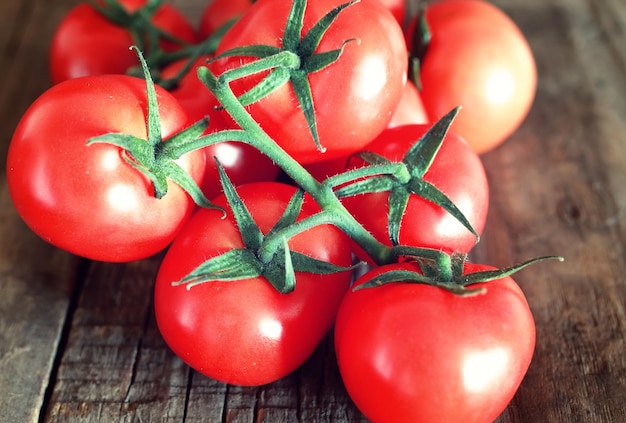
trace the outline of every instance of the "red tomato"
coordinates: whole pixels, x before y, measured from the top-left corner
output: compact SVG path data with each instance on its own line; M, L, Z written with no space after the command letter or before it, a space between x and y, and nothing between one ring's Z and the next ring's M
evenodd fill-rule
M233 184L237 185L252 182L276 180L280 173L280 168L265 155L252 146L238 142L224 142L208 146L203 149L207 158L205 173L201 185L202 190L207 198L211 198L221 193L222 189L215 159L216 157L225 169ZM206 64L206 58L200 58L182 79L179 84L170 91L179 102L190 118L190 123L196 122L209 115L210 122L206 133L219 131L228 128L221 113L217 112L215 108L218 104L217 100L207 87L201 82L196 73L197 67ZM186 59L167 66L160 75L165 79L175 77L186 63Z
M243 14L254 2L251 0L214 0L208 3L201 16L199 27L199 34L202 39L205 39L214 33L224 25L232 20L237 18Z
M87 139L108 133L120 132L143 138L147 136L146 116L147 112L146 83L143 79L122 75L103 75L72 79L56 85L41 95L24 114L15 131L9 149L7 161L7 177L10 195L17 210L28 226L43 239L56 246L78 255L96 260L118 262L137 260L157 253L168 245L194 209L194 202L177 184L168 183L169 190L163 198L156 200L152 183L125 160L119 147L108 144L87 144ZM156 86L160 112L162 136L166 137L184 128L188 119L178 102L166 91ZM176 162L198 182L203 175L205 162L203 153L199 151L184 155Z
M113 73L124 74L128 69L139 65L136 53L128 49L135 43L128 30L111 22L88 3L81 3L73 8L59 24L53 36L50 51L50 68L52 82L55 84L67 79L83 76ZM163 4L154 15L153 22L160 29L188 43L197 42L195 30L183 15L170 4ZM119 0L121 5L131 12L135 11L146 4L146 0ZM169 51L181 48L177 44L164 40L160 47Z
M158 326L166 342L179 357L202 374L227 383L242 385L260 385L274 381L290 373L306 360L333 324L337 308L350 283L351 271L326 275L296 272L296 289L288 294L281 294L262 277L228 282L206 282L188 289L183 286L173 286L172 282L180 280L207 259L244 246L241 236L224 197L220 196L213 201L229 210L225 219L221 211L210 209L202 209L192 217L168 250L157 276L155 292L155 310ZM245 184L238 188L238 193L262 232L266 233L276 224L296 188L275 182ZM289 249L342 266L348 266L352 263L349 243L345 235L333 226L326 225L313 228L290 239ZM300 219L315 213L318 207L307 194Z
M452 132L448 132L436 156L423 179L439 188L461 211L478 234L482 233L487 217L489 198L489 187L484 167L480 158L463 140ZM451 214L441 207L421 197L411 194L400 228L399 239L401 245L439 249L448 251L469 252L476 242L476 237ZM346 207L362 225L383 243L390 245L387 224L389 190L343 198ZM430 127L430 125L406 125L387 130L367 146L367 150L380 155L392 161L401 161L408 150Z
M419 91L413 82L407 82L404 89L401 99L387 127L388 128L404 125L413 124L426 124L430 122L419 92Z
M480 0L443 0L428 4L425 15L432 37L421 64L420 74L422 89L422 98L431 120L435 121L456 106L463 106L463 111L454 122L452 130L461 136L480 154L493 149L507 139L520 125L527 115L534 99L536 88L536 67L532 51L522 32L506 14L491 3Z
M510 276L480 285L486 288L485 294L463 297L429 285L401 282L349 292L340 306L335 325L335 345L339 369L348 393L358 408L373 422L468 423L491 423L503 411L514 395L530 364L535 344L535 324L523 292ZM379 267L359 279L356 286L389 270L420 270L414 262ZM493 269L484 265L466 264L465 273Z
M390 12L379 1L363 0L344 9L323 37L315 52L326 52L340 49L347 40L355 40L346 44L342 54L337 61L319 71L308 74L312 95L321 146L327 150L324 154L318 151L291 83L287 83L261 100L246 107L252 116L274 141L301 163L306 163L346 156L358 150L369 142L385 128L400 100L406 79L407 65L407 53L402 30ZM215 55L236 47L258 44L280 47L291 3L283 0L267 0L254 3L224 37ZM304 18L303 34L307 33L326 13L343 3L343 0L319 0L308 3ZM252 60L248 57L231 57L214 62L210 68L217 75ZM234 93L239 95L257 84L263 75L254 75L231 82Z

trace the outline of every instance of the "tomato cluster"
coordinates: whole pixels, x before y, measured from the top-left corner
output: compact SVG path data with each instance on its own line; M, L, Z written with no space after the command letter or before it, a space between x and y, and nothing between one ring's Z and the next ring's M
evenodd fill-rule
M92 260L122 262L144 259L165 250L155 284L155 314L162 336L176 354L198 372L230 384L261 385L280 379L301 366L333 326L337 360L347 390L357 407L372 421L489 422L509 403L530 364L535 342L534 322L524 295L509 275L540 258L503 270L466 261L481 236L487 217L490 187L479 154L502 142L522 121L534 96L534 62L523 36L504 13L482 0L439 0L409 19L404 2L371 0L214 0L207 5L197 29L171 5L147 0L106 0L77 5L58 26L50 49L52 86L31 105L15 129L7 159L8 189L18 213L34 232L53 245Z

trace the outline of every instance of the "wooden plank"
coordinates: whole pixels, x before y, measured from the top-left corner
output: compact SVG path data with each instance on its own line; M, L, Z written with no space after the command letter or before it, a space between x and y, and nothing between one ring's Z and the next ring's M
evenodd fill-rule
M189 372L187 367L170 352L160 336L152 317L152 287L158 262L157 258L126 264L93 263L72 319L72 326L59 366L58 373L47 412L46 421L62 422L131 421L137 420L156 421L182 421L184 415Z
M535 255L559 253L568 260L562 265L542 265L526 270L518 276L535 315L538 341L533 363L513 403L501 417L500 422L566 421L571 422L613 422L626 420L626 361L623 354L624 348L626 290L623 218L626 147L625 59L623 46L626 7L623 2L552 1L506 2L501 5L520 23L535 52L539 68L539 87L536 102L526 123L502 148L483 157L492 182L492 206L479 258L502 266Z
M49 10L48 2L31 0L20 2L1 2L0 9L2 20L0 27L0 121L0 232L0 342L0 422L34 422L38 421L59 344L62 336L66 312L71 299L74 282L80 275L79 260L48 245L31 233L16 214L10 199L6 183L6 154L11 135L21 115L35 98L48 86L47 65L47 43L59 12L63 11L62 3L57 10Z

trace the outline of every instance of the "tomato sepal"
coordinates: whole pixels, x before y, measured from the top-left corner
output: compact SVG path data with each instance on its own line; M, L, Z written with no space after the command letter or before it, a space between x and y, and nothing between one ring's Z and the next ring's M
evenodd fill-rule
M147 107L147 139L142 139L125 133L110 133L88 139L87 145L102 143L114 145L122 149L123 159L152 182L155 197L160 199L166 195L168 190L167 179L171 180L179 185L199 206L207 208L218 208L209 201L193 178L187 173L175 162L188 149L184 148L178 151L177 146L185 146L201 136L208 124L208 120L204 119L165 140L162 138L159 110L155 87L146 61L139 47L132 46L140 60L146 83Z
M557 260L562 263L565 259L560 256L540 256L505 268L464 273L465 264L467 260L467 254L453 253L449 255L440 251L430 251L426 249L404 248L396 252L406 255L406 260L412 260L418 263L421 272L396 269L382 273L378 276L353 287L354 291L362 289L373 288L391 283L418 283L440 288L460 296L468 296L484 294L486 290L484 284L476 288L472 286L505 278L531 265L548 260Z
M341 11L360 0L354 0L342 4L327 12L304 36L302 33L307 0L294 0L292 4L284 31L281 48L264 45L254 45L234 48L226 51L215 57L212 61L218 60L226 57L241 56L255 57L261 59L226 72L219 76L219 84L226 84L236 79L242 78L266 70L270 70L269 74L256 86L245 93L239 99L243 105L249 105L262 99L287 82L291 82L295 94L303 113L313 140L318 151L323 152L327 151L319 141L313 98L308 77L310 73L318 72L338 60L346 44L355 40L351 39L344 40L340 48L325 52L315 53L324 35L331 26ZM283 55L288 55L287 64L281 64Z
M173 283L175 285L186 285L187 289L204 282L219 281L234 281L263 276L280 294L287 294L295 290L296 272L304 272L323 275L353 270L354 266L346 267L316 259L301 253L290 251L287 242L288 238L309 228L325 222L321 222L316 217L325 216L322 212L314 214L312 218L302 220L297 225L296 220L301 211L304 199L304 191L300 188L294 193L276 224L264 235L234 187L223 167L216 158L217 166L224 193L238 227L245 248L234 249L205 261L180 280Z
M413 145L405 155L401 162L404 166L405 170L394 169L394 175L384 174L379 175L363 180L355 180L351 183L338 189L336 193L339 198L374 192L390 191L388 219L388 235L392 245L400 245L399 236L401 224L410 196L415 194L441 207L449 213L476 237L476 243L480 241L480 236L460 209L440 190L434 185L424 180L424 176L429 169L441 147L444 139L450 127L462 107L458 106L449 112L438 121L421 137ZM391 161L370 151L358 154L367 164L377 166L391 165ZM350 170L349 176L361 177L359 173ZM345 180L345 176L340 179L336 177L331 183Z
M189 44L181 39L159 28L153 24L151 20L156 12L163 4L163 0L148 0L145 5L132 12L128 12L117 0L103 0L106 6L101 5L97 1L92 0L88 1L91 6L112 23L116 25L127 29L130 33L134 43L139 46L142 50L147 49L150 56L161 54L158 42L161 39L169 41L181 46Z
M185 285L188 290L201 283L209 281L235 281L260 276L262 271L253 252L246 248L234 249L205 261L180 280L172 283L173 286Z

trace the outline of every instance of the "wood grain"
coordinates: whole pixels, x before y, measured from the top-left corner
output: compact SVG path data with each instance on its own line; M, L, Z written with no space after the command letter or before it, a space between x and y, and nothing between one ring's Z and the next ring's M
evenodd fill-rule
M560 254L566 258L566 263L543 263L523 271L516 277L527 296L537 323L537 348L531 367L514 400L497 421L503 423L570 422L618 422L626 420L626 92L626 3L621 0L496 0L519 25L532 45L538 65L539 83L535 104L523 126L501 147L483 156L491 185L491 207L484 237L472 256L474 260L503 267L537 255ZM281 381L258 388L227 386L193 372L171 353L158 333L152 310L152 285L160 257L124 265L87 262L49 246L32 234L15 213L8 193L5 174L6 153L13 129L29 104L48 87L47 47L56 23L78 0L28 0L0 3L0 164L0 422L329 422L354 423L367 421L350 402L336 368L331 338L327 339L301 368ZM199 0L171 1L196 22L204 4Z

